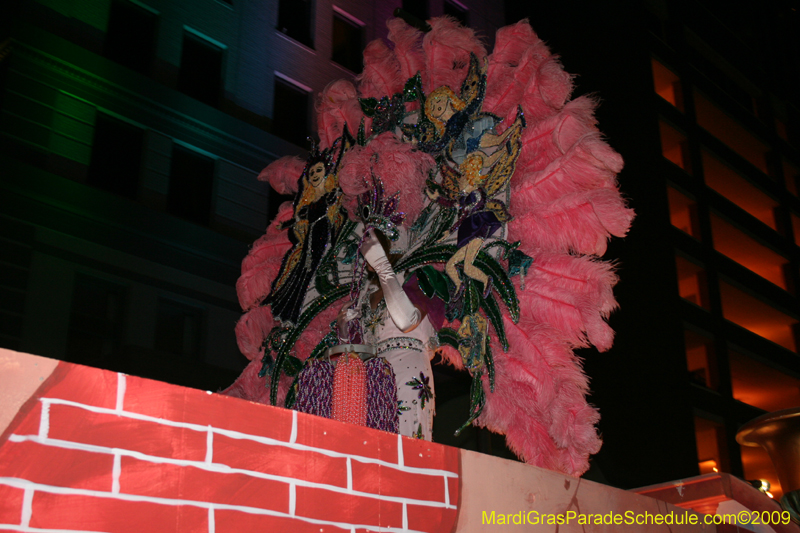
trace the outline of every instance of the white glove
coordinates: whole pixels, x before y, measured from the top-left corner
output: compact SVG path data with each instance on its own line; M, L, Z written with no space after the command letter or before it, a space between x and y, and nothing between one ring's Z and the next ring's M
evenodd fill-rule
M379 240L375 236L371 231L361 246L361 252L367 262L374 270L378 277L384 296L389 314L399 330L406 332L410 331L419 324L422 318L420 311L413 304L405 293Z

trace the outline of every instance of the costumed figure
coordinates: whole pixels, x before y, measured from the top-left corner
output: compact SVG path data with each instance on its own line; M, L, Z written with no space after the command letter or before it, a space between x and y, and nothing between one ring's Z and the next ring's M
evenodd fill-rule
M294 215L291 220L283 223L282 228L290 228L289 239L293 246L292 250L286 256L279 272L272 285L272 290L263 303L271 305L273 316L283 322L296 323L307 294L309 285L324 254L335 241L344 219L341 209L341 195L331 149L320 152L312 149L312 154L308 161L299 181L301 185L294 204ZM346 141L342 140L341 149L345 147Z
M619 192L616 177L622 168L622 158L606 144L594 121L595 101L585 96L570 100L573 80L525 21L499 30L490 56L472 31L447 17L430 20L426 34L395 18L388 23L392 49L381 41L370 42L364 53L364 71L355 84L341 79L322 92L317 105L320 146L341 154L333 167L325 166L324 175L338 181L341 195L325 187L316 190L310 180L313 164L280 159L263 171L277 191L298 193L293 210L285 206L245 260L237 289L245 313L236 328L240 349L253 361L226 393L336 418L337 405L358 406L357 424L429 439L434 395L429 355L435 350L443 362L471 373L470 406L460 430L474 424L505 435L509 448L527 462L576 476L588 470L590 455L599 451L598 410L585 401L589 382L573 349L594 345L600 352L611 348L613 332L605 321L616 305L612 290L617 278L611 263L602 259L608 238L625 236L634 216ZM364 261L376 272L377 284L366 283ZM348 141L347 125L358 126L355 142ZM365 202L363 195L381 197L385 189L387 201ZM337 223L338 197L345 216ZM379 233L394 243L381 246ZM287 221L291 234L279 228ZM279 267L273 257L285 255ZM266 286L272 289L262 306ZM302 170L300 186L292 185Z

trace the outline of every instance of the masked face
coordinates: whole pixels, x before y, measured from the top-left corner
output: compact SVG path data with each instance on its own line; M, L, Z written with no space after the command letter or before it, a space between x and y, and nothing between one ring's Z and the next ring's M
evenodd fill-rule
M431 106L431 113L432 117L437 118L442 118L446 112L448 107L449 101L445 96L439 96L434 99Z
M325 177L325 167L322 162L318 162L313 165L309 170L308 175L311 186L315 188L319 186L323 181Z

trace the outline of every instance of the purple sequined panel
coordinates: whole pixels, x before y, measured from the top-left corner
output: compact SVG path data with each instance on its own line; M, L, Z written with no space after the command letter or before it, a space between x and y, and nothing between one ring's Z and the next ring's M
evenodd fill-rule
M395 433L399 433L399 420L397 408L397 389L394 373L391 366L384 358L376 357L366 362L367 380L367 427Z
M297 398L293 408L298 411L323 417L331 418L334 367L330 362L319 360L310 362L301 372L298 378L298 385Z

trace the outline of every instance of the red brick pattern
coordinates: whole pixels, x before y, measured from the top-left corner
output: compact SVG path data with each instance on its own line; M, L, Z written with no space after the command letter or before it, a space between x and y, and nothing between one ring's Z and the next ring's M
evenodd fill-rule
M457 518L459 461L456 449L209 393L61 362L52 377L38 390L36 404L5 433L7 440L0 443L0 524L28 528L120 532L213 532L266 531L329 532L374 531L380 528L421 532L452 531Z

